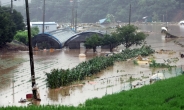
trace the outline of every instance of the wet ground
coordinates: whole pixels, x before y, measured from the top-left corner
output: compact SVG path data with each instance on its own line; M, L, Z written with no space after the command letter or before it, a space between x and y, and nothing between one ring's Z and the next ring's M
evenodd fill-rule
M83 51L79 50L70 50L66 49L51 51L47 50L39 51L34 52L35 73L36 77L36 83L38 83L40 95L42 101L35 104L42 105L48 104L71 105L77 105L85 102L85 100L96 97L101 97L107 94L111 94L125 90L128 90L132 88L136 88L140 87L144 85L150 84L150 77L154 74L160 72L164 73L164 77L167 78L177 76L179 75L177 71L184 67L182 67L184 60L179 57L179 52L184 52L184 48L173 41L181 42L179 43L184 44L184 38L170 39L166 39L161 35L160 30L163 25L149 25L141 24L137 26L142 30L149 33L150 35L146 40L148 44L158 52L153 55L155 57L156 61L161 63L168 60L168 59L172 62L171 65L175 65L179 67L169 72L167 69L153 69L149 68L148 64L144 64L136 65L133 63L133 59L123 62L118 62L113 66L83 81L75 82L68 87L62 87L58 89L50 89L46 87L46 77L45 73L49 72L55 68L64 68L62 69L72 68L79 64L80 62L88 60L96 56L105 55L103 54L109 53L109 50L104 50L100 53L94 53L90 51L86 54L86 58L82 57L82 58L78 55ZM25 99L27 94L32 93L31 88L31 80L29 56L28 51L19 51L21 52L7 53L0 53L0 106L16 105L17 106L25 106L30 102L24 103L17 103L21 98ZM184 36L184 28L180 27L177 25L169 25L169 32L175 35ZM124 48L121 45L118 49L113 51L117 52ZM162 49L168 51L159 51ZM130 82L130 77L132 77L132 81Z

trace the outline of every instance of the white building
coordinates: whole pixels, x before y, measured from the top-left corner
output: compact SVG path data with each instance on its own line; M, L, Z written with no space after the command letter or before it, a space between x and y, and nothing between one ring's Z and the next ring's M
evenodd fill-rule
M44 22L44 33L49 32L55 30L57 30L58 24L55 22ZM30 22L30 26L33 27L38 27L39 29L39 33L42 33L43 29L43 22Z

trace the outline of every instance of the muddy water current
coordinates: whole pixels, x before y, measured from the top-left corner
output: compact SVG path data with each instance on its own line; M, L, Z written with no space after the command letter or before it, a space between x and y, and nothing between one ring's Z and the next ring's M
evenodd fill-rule
M35 104L40 105L52 104L59 105L72 105L76 106L83 103L88 99L96 97L101 97L107 94L111 94L122 91L140 87L150 84L150 77L154 74L160 72L164 73L164 77L167 78L176 76L180 75L179 70L183 69L183 65L184 59L180 58L179 52L184 52L183 44L184 46L184 28L177 25L169 25L169 32L172 34L183 37L175 39L167 39L160 33L162 25L150 25L140 24L142 25L137 25L140 29L148 33L149 35L146 40L147 44L151 45L153 49L154 49L158 52L153 55L155 57L156 61L162 63L168 60L172 61L170 65L176 65L177 67L169 72L167 69L155 69L149 68L149 65L144 63L143 64L135 65L132 58L124 62L116 62L114 66L110 67L91 77L79 82L75 82L71 85L67 87L63 87L56 89L49 89L46 85L46 73L50 72L53 68L64 68L62 69L72 68L82 62L90 59L96 56L103 56L107 53L109 53L109 50L101 50L101 53L93 53L92 51L88 51L85 58L80 58L79 55L82 51L80 50L72 50L66 49L50 51L49 50L35 51L34 54L34 62L36 81L38 84L40 94L41 102L34 102ZM13 105L18 106L26 106L31 102L21 103L17 103L21 98L25 99L27 94L32 93L30 68L29 55L27 51L20 51L18 52L5 52L7 53L0 52L0 106L9 106ZM120 46L113 51L118 52L123 49L123 46ZM134 79L132 82L129 81L130 77ZM168 51L159 51L162 49Z

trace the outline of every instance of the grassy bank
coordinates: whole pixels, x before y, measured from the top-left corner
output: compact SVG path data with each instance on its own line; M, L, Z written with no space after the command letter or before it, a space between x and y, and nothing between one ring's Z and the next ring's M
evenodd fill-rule
M104 96L103 98L96 98L89 100L86 101L84 105L80 105L79 107L63 106L53 106L47 105L49 106L39 106L19 107L12 107L0 108L0 110L25 110L23 109L32 110L56 110L54 109L63 110L123 110L156 110L154 109L163 110L184 110L184 102L183 104L184 96L184 75L180 75L180 76L173 78L168 79L161 81L159 81L151 85L148 85L141 88L134 89L129 91L125 91L111 95Z

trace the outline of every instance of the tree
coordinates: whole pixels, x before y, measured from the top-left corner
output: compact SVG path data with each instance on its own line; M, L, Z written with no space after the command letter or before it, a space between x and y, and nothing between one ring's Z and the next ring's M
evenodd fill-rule
M14 23L16 24L16 30L25 30L25 24L23 20L23 17L20 12L18 12L15 10L13 10L12 18Z
M146 39L147 35L142 32L137 32L137 28L138 29L136 26L132 25L125 25L127 26L119 27L116 29L116 33L113 34L115 35L119 38L121 43L127 48L128 48L133 45L141 45L144 41Z
M114 34L110 35L106 34L102 39L102 45L109 45L110 51L111 53L113 49L113 48L117 47L119 45L119 41L117 36L113 35Z
M28 38L27 31L17 31L16 35L14 36L14 40L20 41L21 42L25 44L29 43L28 42Z
M11 8L7 7L0 7L0 13L1 11L0 18L0 46L2 46L6 44L7 42L11 42L13 39L14 35L15 35L17 30L24 30L25 24L24 26L23 19L23 18L21 14L15 10L14 9L13 13L10 13Z
M3 7L1 8L3 13L6 13L10 15L10 20L12 20L15 24L16 31L17 30L24 30L25 28L25 24L23 20L24 19L20 12L16 11L18 10L13 10L13 13L10 12L11 8L9 7Z
M19 32L18 30L15 36L14 35L14 40L20 41L21 42L27 45L28 43L28 36L27 31L23 31L19 30ZM39 33L39 31L38 27L32 27L31 30L31 36L33 37Z
M32 27L31 30L31 36L33 37L39 33L39 28L37 27Z
M152 22L153 21L157 21L155 22L159 21L159 18L157 14L155 13L157 12L153 12Z
M96 53L96 46L100 46L101 44L102 38L97 35L98 34L93 34L93 35L87 38L85 43L84 44L84 45L87 49L91 49L92 47L94 53L95 51Z
M14 36L16 32L16 28L15 23L11 20L11 16L10 13L6 12L1 8L0 9L0 13L1 11L0 18L0 47L1 47L7 43L5 42L11 42L13 40L13 36Z

